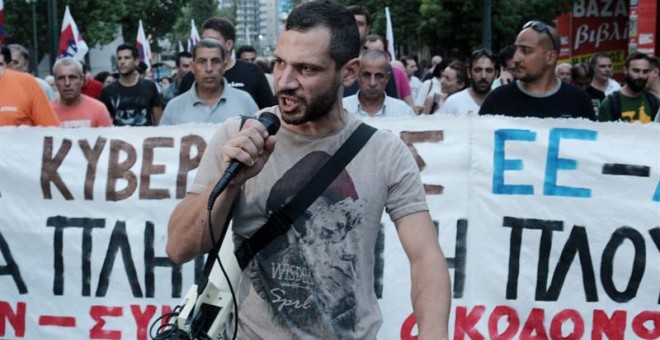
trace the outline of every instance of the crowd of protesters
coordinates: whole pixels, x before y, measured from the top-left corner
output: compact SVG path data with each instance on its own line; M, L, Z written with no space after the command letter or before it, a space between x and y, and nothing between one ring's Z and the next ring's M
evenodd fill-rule
M595 53L588 63L573 64L559 60L559 38L555 28L540 21L531 21L524 25L515 40L495 53L483 48L476 49L466 58L433 57L429 68L421 69L416 56L403 56L394 61L387 51L385 38L370 33L371 19L369 12L362 6L348 6L355 18L365 52L378 49L387 60L382 70L368 69L374 59L383 60L374 54L362 58L362 67L352 84L344 84L344 107L358 115L381 116L493 114L521 117L566 117L605 121L647 122L659 121L660 83L658 59L638 52L630 53L623 68L623 78L619 81L613 78L613 61L607 53ZM81 127L170 125L194 122L219 123L234 115L246 115L277 104L277 80L273 75L273 57L260 56L252 46L240 46L234 54L235 27L228 19L212 18L202 24L203 43L189 51L177 53L172 75L154 81L150 78L146 63L140 60L135 45L123 44L116 49L117 72L102 71L93 76L83 62L70 58L56 61L51 74L43 80L28 74L30 53L17 43L3 46L0 61L0 125L23 125Z

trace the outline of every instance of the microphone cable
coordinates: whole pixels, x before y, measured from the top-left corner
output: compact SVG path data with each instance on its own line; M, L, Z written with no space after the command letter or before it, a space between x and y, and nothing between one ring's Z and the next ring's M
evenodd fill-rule
M219 256L219 251L214 253L216 261L217 261L225 279L229 287L232 298L233 305L234 309L234 330L232 340L235 340L237 336L238 326L238 309L237 298L231 281L225 269ZM209 232L212 240L216 240L215 239L212 222L212 208L213 204L211 204L211 208L207 210ZM229 223L225 223L225 228L224 232L221 232L220 238L213 243L222 242L227 230L225 229L229 228ZM233 214L235 204L232 204L227 218L230 218Z

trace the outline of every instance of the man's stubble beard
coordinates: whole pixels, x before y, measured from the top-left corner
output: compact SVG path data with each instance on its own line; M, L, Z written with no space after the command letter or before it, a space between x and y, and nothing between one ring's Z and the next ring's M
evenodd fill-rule
M286 123L292 125L301 125L308 122L317 120L328 115L333 106L337 100L338 91L341 85L337 74L330 85L327 90L317 96L313 97L308 104L305 98L296 96L305 107L305 111L303 115L299 117L290 116L286 115L282 115L282 120ZM287 94L295 96L294 91L281 91L277 94Z
M491 90L493 81L491 81L488 85L488 87L483 89L475 85L477 85L478 84L474 84L472 87L473 91L477 94L482 95L488 94Z

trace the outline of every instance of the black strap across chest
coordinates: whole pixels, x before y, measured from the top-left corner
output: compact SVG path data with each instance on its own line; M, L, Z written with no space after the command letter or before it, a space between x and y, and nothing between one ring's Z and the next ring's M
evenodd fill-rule
M291 201L270 216L266 223L250 238L243 241L235 251L237 260L241 269L245 268L253 257L273 240L288 231L295 220L321 195L362 148L374 133L376 129L366 124L362 123L340 147L337 151L316 173L295 196Z

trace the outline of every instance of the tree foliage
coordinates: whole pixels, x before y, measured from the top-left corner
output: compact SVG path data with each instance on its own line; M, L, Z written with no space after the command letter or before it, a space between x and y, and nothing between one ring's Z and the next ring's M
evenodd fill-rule
M47 9L48 1L56 1L58 10L56 28L59 32L65 6L69 4L73 16L88 44L93 46L110 42L116 37L117 27L121 26L125 40L134 43L139 19L143 20L147 34L155 38L169 37L176 49L177 41L184 41L189 37L191 17L199 25L209 17L219 15L234 19L235 4L222 11L218 11L218 0L36 0L36 6L39 55L43 56L48 50L48 20ZM345 5L358 4L367 8L372 15L372 33L385 35L385 6L389 7L392 18L395 40L398 50L407 54L417 54L426 48L433 54L463 56L473 49L481 45L481 27L484 0L337 0ZM513 42L522 25L528 20L537 19L550 22L577 0L492 0L492 46L496 50L500 47ZM28 47L32 47L31 6L26 0L4 0L5 26L11 41L20 43ZM152 39L152 49L158 52L157 39Z
M370 11L372 18L371 32L385 36L385 7L389 6L397 49L408 54L418 54L424 47L428 47L431 53L447 56L464 56L477 47L481 46L482 18L484 0L338 0L345 5L362 5ZM525 22L535 19L550 23L560 14L566 11L577 0L492 0L492 46L494 50L514 42L516 36Z
M222 10L218 10L218 4L217 0L190 0L189 3L182 7L179 15L176 19L172 28L167 36L173 43L172 48L174 52L177 48L177 42L181 42L186 49L186 43L190 36L191 26L191 20L193 18L201 36L202 33L200 29L203 22L209 18L215 16L222 16L234 21L235 15L234 6L230 6L229 8Z
M121 26L124 38L128 42L135 43L139 20L143 21L146 33L154 38L164 37L172 31L173 25L181 15L183 9L192 2L200 3L204 2L210 4L204 9L208 14L213 15L214 11L208 10L208 6L217 6L217 0L65 0L36 0L36 14L38 45L40 57L48 53L48 1L56 1L57 10L55 26L56 31L60 30L65 8L68 3L75 22L88 45L93 46L105 44L115 39L118 33L117 28ZM4 0L5 28L11 42L16 42L28 47L32 46L32 23L31 4L24 0ZM152 50L158 50L157 39L152 39Z

